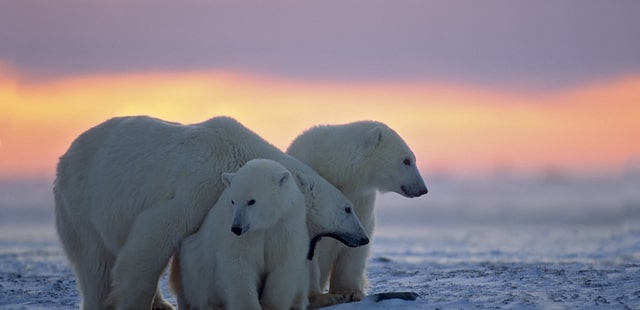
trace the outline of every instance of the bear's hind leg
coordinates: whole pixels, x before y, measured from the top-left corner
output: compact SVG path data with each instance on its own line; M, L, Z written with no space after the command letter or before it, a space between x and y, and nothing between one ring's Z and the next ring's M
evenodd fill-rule
M187 225L178 221L186 221L182 215L184 209L175 207L175 202L168 200L158 203L137 216L125 244L121 249L118 255L112 273L112 288L110 299L117 303L117 309L121 310L132 309L150 308L154 302L159 302L158 306L169 306L169 304L162 300L159 294L156 295L159 278L167 265L176 247L186 234L184 230Z
M56 208L56 223L58 234L66 254L70 262L73 267L82 301L82 309L111 309L107 303L107 298L109 294L111 281L110 276L111 270L114 264L114 258L105 248L101 239L97 233L89 223L81 221L70 221L67 214L58 205ZM82 225L78 228L76 225Z
M92 253L84 253L80 259L85 264L89 263L92 266L79 266L75 267L78 284L82 293L82 309L112 309L111 305L107 304L107 300L110 290L110 274L114 261L110 254L104 249L95 249L84 252L94 252ZM101 251L105 251L101 254L96 254Z

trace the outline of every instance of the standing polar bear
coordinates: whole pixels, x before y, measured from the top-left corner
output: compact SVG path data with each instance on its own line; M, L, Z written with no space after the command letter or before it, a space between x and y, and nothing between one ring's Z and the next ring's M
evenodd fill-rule
M172 287L178 294L179 309L207 309L212 308L235 309L306 309L309 284L306 253L310 240L306 225L305 199L289 172L281 165L271 160L255 159L248 162L235 173L222 173L222 180L227 187L209 213L198 231L184 240L180 249L179 271L173 264L171 277Z
M417 168L414 154L398 134L383 123L371 121L361 121L343 125L333 125L317 126L306 131L296 138L286 152L307 164L344 193L354 204L356 213L363 225L368 236L372 236L375 223L374 207L376 191L387 192L395 192L405 197L418 197L427 193L427 188ZM365 289L367 284L365 272L369 246L352 249L345 248L332 240L321 240L318 245L317 261L320 269L321 288L325 288L329 281L329 295L318 301L319 305L347 300L359 300L365 296Z
M236 171L250 159L265 158L278 161L293 174L303 176L294 179L305 197L309 235L335 235L349 246L363 245L369 242L358 219L351 210L352 204L344 195L305 164L284 153L233 119L226 117L217 117L194 125L181 125L143 116L113 118L81 134L59 160L54 188L56 225L61 242L75 273L84 309L173 309L171 305L163 300L158 290L158 280L183 238L197 230L209 210L218 199L224 187L220 178L221 173Z

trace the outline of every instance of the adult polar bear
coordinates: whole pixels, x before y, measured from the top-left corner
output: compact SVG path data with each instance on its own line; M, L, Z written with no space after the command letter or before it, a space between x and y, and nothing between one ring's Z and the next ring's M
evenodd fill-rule
M398 134L383 123L372 121L361 121L348 124L317 126L306 131L296 138L286 152L307 164L323 177L343 192L354 204L356 213L364 227L368 236L372 236L375 223L374 207L376 191L387 192L394 192L409 198L418 197L427 193L427 188L417 168L414 154ZM329 294L337 294L336 301L345 300L359 300L365 296L366 278L365 272L369 246L360 247L355 249L348 249L331 240L321 240L318 245L317 260L320 265L321 281L320 285L323 289L330 280ZM325 297L321 303L332 303L330 295Z
M235 173L222 173L223 183L227 186L214 206L209 212L198 231L184 239L180 248L180 267L178 271L173 263L171 275L171 286L177 294L180 309L208 309L212 308L253 310L268 309L307 309L309 280L305 275L310 271L306 255L310 238L307 230L305 200L289 171L275 161L263 159L252 159Z
M327 233L338 237L351 246L366 244L368 240L356 216L351 211L352 204L347 198L310 168L292 157L285 154L233 119L226 117L217 117L195 125L181 125L143 116L114 118L86 131L77 138L59 161L54 187L56 227L64 249L74 269L85 309L117 308L122 309L171 309L171 305L163 300L157 288L159 278L182 239L196 230L223 190L220 173L237 171L245 162L255 158L275 159L293 173L305 176L295 179L306 198L309 234L313 235Z

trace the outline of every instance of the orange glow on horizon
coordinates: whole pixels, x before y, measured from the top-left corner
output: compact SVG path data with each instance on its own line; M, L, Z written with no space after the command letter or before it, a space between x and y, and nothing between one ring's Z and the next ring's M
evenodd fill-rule
M636 140L640 135L640 77L631 77L612 82L580 88L561 93L528 95L512 94L452 85L438 85L426 83L359 83L305 82L220 72L188 72L184 73L149 73L79 77L40 83L25 83L6 75L0 79L0 178L52 178L58 157L63 154L76 136L87 129L113 116L145 114L171 121L186 123L199 122L217 115L228 115L234 117L281 149L285 149L291 140L305 129L317 124L342 123L365 119L381 120L399 132L416 153L420 167L428 174L434 170L464 173L486 172L501 166L532 170L553 167L575 170L589 169L614 170L640 157L640 147Z

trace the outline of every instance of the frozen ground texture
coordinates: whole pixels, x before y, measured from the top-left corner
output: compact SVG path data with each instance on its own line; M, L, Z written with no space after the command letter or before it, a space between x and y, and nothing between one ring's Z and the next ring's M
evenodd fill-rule
M490 182L470 181L430 180L430 193L423 198L411 200L398 198L393 194L381 195L377 212L379 225L374 238L368 271L371 293L402 291L412 291L420 294L416 301L388 300L377 303L372 300L335 306L331 309L640 309L640 192L640 182L633 178L592 180L494 180ZM2 183L0 187L0 309L76 309L80 305L74 278L54 233L49 184ZM168 290L165 276L161 281L166 296L175 303Z

